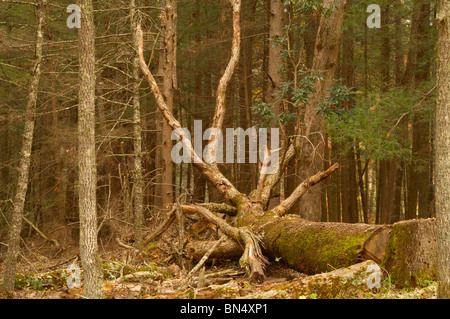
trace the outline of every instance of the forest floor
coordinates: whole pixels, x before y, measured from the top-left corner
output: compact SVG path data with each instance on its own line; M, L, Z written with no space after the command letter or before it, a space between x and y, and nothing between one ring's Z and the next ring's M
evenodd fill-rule
M181 298L191 299L258 298L343 299L436 299L436 282L429 282L426 287L413 287L399 288L389 282L389 277L384 277L379 288L370 289L365 285L352 284L354 289L343 289L341 285L336 289L320 289L316 286L308 284L307 288L300 291L291 288L303 281L310 283L312 278L284 266L281 261L272 261L266 270L266 280L261 284L250 283L245 274L236 261L207 262L204 270L194 275L186 287L185 283L186 275L193 266L194 262L184 261L185 269L181 269L176 260L176 254L168 255L154 243L144 255L117 246L103 247L102 257L104 278L104 297L110 299L146 299L159 298L170 299ZM55 257L49 257L32 249L22 253L16 276L16 291L11 295L0 294L0 298L33 299L82 299L82 288L67 288L67 267L74 262L80 265L78 249L72 248ZM3 264L0 264L0 273L3 273ZM5 256L1 253L0 260Z

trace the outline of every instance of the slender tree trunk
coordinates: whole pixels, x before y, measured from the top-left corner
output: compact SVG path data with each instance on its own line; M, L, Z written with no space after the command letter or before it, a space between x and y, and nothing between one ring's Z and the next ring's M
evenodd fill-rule
M420 218L426 218L431 216L430 207L430 196L429 192L430 188L431 160L430 129L430 125L424 113L420 111L414 114L413 123L412 149L414 164L409 167L408 210L407 218L416 218L417 214ZM429 79L430 67L430 58L428 52L428 47L430 32L430 0L417 0L415 3L415 8L413 16L413 27L411 37L411 53L412 65L409 79L405 78L406 83L412 82L413 77L415 80L415 87L419 87L420 83Z
M328 195L329 222L342 222L341 215L341 199L342 199L340 190L341 188L341 171L337 170L330 178L330 186L328 190L327 189ZM330 156L331 162L335 162L337 157L339 156L339 152L338 143L333 143Z
M394 9L394 47L394 55L395 53L394 61L395 59L394 66L394 71L395 85L400 87L402 79L402 71L404 63L403 60L404 59L402 49L401 33L402 23L400 14L398 9L396 10Z
M132 90L133 98L133 122L134 144L134 169L133 180L134 210L134 216L135 238L136 248L142 249L142 239L143 241L142 229L144 217L143 212L143 187L142 146L142 133L139 90L140 82L140 78L139 74L140 70L138 52L137 23L137 16L135 0L130 0L130 8L131 30L133 41L133 62L132 66L133 78Z
M438 253L438 298L450 298L450 190L450 106L450 6L450 2L445 0L440 0L439 29L438 64L438 96L436 114L435 163L436 199L436 215L437 231Z
M272 111L275 115L279 115L282 111L282 102L280 98L277 98L281 85L283 79L280 70L283 64L281 57L283 49L282 45L276 45L279 43L279 39L283 36L283 26L284 6L282 0L271 0L270 3L269 30L268 67L267 72L269 79L266 96L266 103L273 105Z
M354 223L358 222L357 188L356 179L356 166L354 148L350 147L343 156L346 164L341 164L341 176L343 177L341 187L343 211L343 222ZM350 21L344 30L343 35L342 66L342 76L344 85L350 87L354 87L354 54L353 27ZM348 110L353 109L353 102L351 101L344 104L344 107ZM349 15L351 9L352 1L348 0L347 4ZM348 141L351 143L354 141Z
M378 223L389 223L393 207L393 194L396 178L397 168L396 170L397 160L395 159L383 159L380 164L379 187L377 190L379 193L379 200L377 203L377 215ZM380 73L382 82L381 87L382 92L386 92L389 90L391 77L390 66L391 45L389 24L390 22L390 15L391 7L390 9L390 3L385 5L382 11L382 27L383 33L380 57Z
M241 55L239 62L239 90L240 106L239 111L240 127L245 130L251 126L251 121L252 93L252 78L253 56L253 37L251 36L254 32L255 26L255 14L257 1L253 0L243 4L244 13L248 13L248 17L244 15L240 18L243 24L243 35ZM248 194L255 187L254 182L256 178L253 168L253 164L247 162L237 165L239 176L237 182L237 187L239 191ZM248 149L248 144L246 139L246 149ZM245 35L249 35L248 39Z
M164 8L161 17L162 26L161 31L162 35L161 67L160 75L162 76L162 94L171 112L173 109L174 89L177 89L176 64L176 49L177 45L176 34L177 8L175 0L166 0ZM174 198L173 193L173 163L171 157L172 144L171 135L172 131L169 125L164 121L162 121L161 148L161 203L163 208L167 205L173 203Z
M363 213L363 221L364 223L368 223L368 200L366 184L364 179L366 175L367 169L368 171L367 163L364 168L364 172L363 170L362 163L359 150L356 150L356 159L357 163L358 179L359 186L361 201L361 206Z
M103 298L103 277L100 258L98 254L97 231L97 211L96 190L97 180L95 134L95 86L96 82L95 65L95 37L93 4L91 0L80 0L79 4L81 11L81 27L79 31L79 57L80 61L79 80L78 136L79 201L80 227L80 253L82 265L84 272L84 286L83 293L86 298Z
M18 170L18 178L16 186L16 192L13 201L13 208L8 240L8 249L5 261L5 270L3 284L3 291L10 292L14 290L14 283L17 260L20 248L20 235L22 228L22 219L24 215L24 207L28 187L30 167L30 161L32 149L35 120L36 106L41 69L42 57L43 33L43 29L45 14L45 9L46 1L42 0L38 2L36 9L36 16L37 22L35 38L35 51L34 62L32 67L26 106L25 123Z

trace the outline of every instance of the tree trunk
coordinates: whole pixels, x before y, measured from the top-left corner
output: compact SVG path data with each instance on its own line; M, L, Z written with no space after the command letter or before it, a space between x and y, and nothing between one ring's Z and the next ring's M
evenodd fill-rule
M437 247L436 242L436 224L434 219L416 220L400 221L393 225L389 235L390 237L386 247L384 260L382 262L382 267L388 271L393 282L401 287L408 286L422 286L426 285L428 281L436 280Z
M312 70L318 71L322 71L323 81L318 80L315 85L314 91L311 95L305 109L304 123L300 122L302 117L299 117L298 127L301 131L296 141L296 146L300 152L300 157L298 162L300 175L300 180L304 180L309 177L317 173L323 166L324 147L323 130L323 119L321 115L317 113L316 108L320 98L324 96L335 74L337 57L339 50L339 46L341 35L341 29L346 1L325 0L323 4L323 10L326 11L333 7L331 15L324 14L320 21L316 41ZM307 220L320 221L321 215L321 202L322 192L320 188L316 187L306 194L300 201L300 210L298 213Z
M22 219L24 215L24 207L28 187L30 167L30 161L32 149L35 120L36 106L41 69L42 58L43 30L45 14L45 1L39 1L36 8L36 18L37 22L35 38L35 53L33 65L31 71L31 75L27 100L23 138L20 155L20 160L18 168L18 177L15 195L13 201L13 208L8 240L8 249L5 261L5 270L3 284L3 291L10 292L14 290L14 284L17 259L20 248L20 235L22 228Z
M439 29L438 66L438 94L436 114L435 155L436 207L438 254L438 298L450 298L450 194L450 151L449 147L450 143L450 50L450 1L440 0Z
M80 252L82 267L84 271L84 284L83 293L86 298L103 298L103 277L98 249L97 236L97 209L96 192L97 180L95 134L95 52L95 37L93 4L91 0L83 0L79 2L81 10L81 27L79 31L79 57L80 61L79 82L78 137L79 198L80 232Z
M417 214L421 218L426 218L431 216L430 207L430 184L429 184L431 169L430 124L423 111L419 111L414 114L413 120L412 149L414 164L409 167L408 210L407 214L408 218L416 218ZM405 82L408 83L415 79L415 88L419 87L420 83L429 79L430 67L430 58L428 45L430 33L430 4L429 0L416 0L415 2L412 25L410 51L408 58L412 60L408 75L410 78L405 78Z
M240 127L246 130L252 125L251 118L251 109L253 101L252 81L253 57L253 45L254 41L252 36L245 38L246 35L252 35L255 29L255 21L256 1L252 0L244 4L244 8L248 13L248 17L243 16L240 20L244 23L241 55L239 63L239 90L240 106L239 111ZM239 165L238 164L239 177L237 181L237 187L239 191L248 194L254 187L256 177L253 168L253 164L247 162ZM248 144L246 141L246 149L248 149Z
M357 198L356 169L355 154L354 147L350 147L343 156L344 163L341 163L341 175L342 179L341 186L342 200L343 222L356 223L358 222L358 205ZM343 32L342 69L343 84L350 88L354 87L354 39L353 41L354 33L352 22L349 22ZM343 104L345 109L349 110L353 108L354 104L353 100ZM351 8L352 0L347 0L348 13L352 16ZM350 140L347 145L352 145L354 141Z
M282 111L282 102L280 98L278 98L280 88L283 79L280 70L283 64L281 56L283 48L279 43L279 39L283 38L283 26L284 6L282 0L271 0L270 3L269 26L269 36L268 63L267 72L269 79L269 81L265 98L267 103L272 105L272 111L274 115L279 115Z
M436 234L436 224L434 219L425 219L404 221L391 225L379 225L336 223L326 223L306 221L297 215L288 215L281 218L269 211L261 218L249 226L261 238L265 248L265 254L272 260L278 258L292 268L310 275L328 272L334 269L348 267L364 260L372 260L381 265L390 275L392 282L402 287L407 286L423 286L429 281L436 280L437 253ZM227 240L216 249L210 257L215 258L237 259L243 252L242 246L235 241ZM190 257L196 260L200 259L214 243L206 241L190 242L187 246L187 250Z
M130 0L130 8L131 30L133 41L133 53L132 66L133 82L132 86L133 90L133 123L134 145L134 163L133 184L134 206L133 204L134 217L135 237L136 249L142 249L142 242L143 238L142 229L144 217L143 214L143 187L142 146L142 132L140 106L140 99L139 95L140 79L139 74L140 70L139 63L139 58L137 53L138 49L137 24L136 5L135 0Z
M161 41L162 41L160 65L161 69L160 74L162 77L162 93L165 101L171 113L173 109L174 89L177 89L176 64L176 53L177 43L176 32L177 8L175 0L166 0L164 9L161 15L161 22L162 26L161 31ZM163 119L162 123L161 146L161 202L162 208L169 204L173 203L173 168L171 154L172 149L171 128Z

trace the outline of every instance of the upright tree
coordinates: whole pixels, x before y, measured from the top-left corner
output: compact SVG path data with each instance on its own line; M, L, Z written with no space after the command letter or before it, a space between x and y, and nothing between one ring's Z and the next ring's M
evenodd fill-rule
M417 110L413 116L412 131L412 140L413 164L409 166L408 208L407 214L409 218L424 218L431 217L430 210L430 171L431 157L430 134L430 123L426 113L422 110ZM414 2L414 11L413 20L414 27L411 41L413 46L413 68L416 89L420 90L420 85L425 81L429 81L430 65L429 45L431 32L430 23L430 0L418 0Z
M323 2L323 14L319 25L314 53L314 57L312 67L313 72L317 72L322 78L322 80L317 80L313 92L311 93L307 104L298 106L305 116L298 116L298 127L296 147L300 153L298 173L300 176L300 180L305 180L323 169L324 146L323 116L317 112L317 107L322 97L326 95L331 82L334 78L337 65L337 60L342 33L341 29L346 1L327 0ZM310 220L317 221L321 221L321 203L322 193L320 188L317 187L312 189L302 197L300 201L300 213L303 218Z
M176 64L176 56L177 44L176 31L177 11L176 0L165 0L165 4L161 16L161 35L160 70L159 74L162 78L162 93L165 101L170 111L173 112L174 91L177 87ZM161 183L160 187L161 191L161 203L163 207L166 205L173 203L173 163L171 157L172 144L171 135L172 130L166 122L162 119L161 131L162 129L161 140Z
M438 96L436 112L435 162L436 200L436 216L437 230L438 252L438 297L443 298L450 298L450 147L449 149L450 141L450 2L446 0L440 0L440 12L438 17L439 25L438 68Z
M138 19L135 0L130 0L130 12L133 53L132 62L132 74L133 80L132 85L133 123L134 147L134 162L133 185L133 196L134 206L133 204L135 231L135 239L137 249L142 249L142 229L144 216L143 215L143 173L142 160L143 156L142 151L142 128L140 106L139 88L140 86L140 72L138 52L138 44L137 31Z
M17 259L20 248L20 235L22 228L22 220L24 216L24 209L29 180L30 164L35 124L36 107L39 83L41 74L42 52L44 37L43 32L45 13L46 0L39 0L36 5L36 15L35 50L34 60L31 70L31 74L27 99L23 137L20 154L20 160L18 168L18 177L15 195L13 201L12 219L10 225L8 244L8 249L5 262L5 269L3 285L3 290L9 292L14 289L14 283Z
M80 233L80 252L82 267L84 271L84 288L83 293L86 298L103 298L103 277L98 249L97 234L97 202L96 198L97 180L96 150L95 139L95 98L96 76L94 12L92 0L80 0L79 4L81 11L81 27L78 32L79 48L79 93L78 116L78 170Z

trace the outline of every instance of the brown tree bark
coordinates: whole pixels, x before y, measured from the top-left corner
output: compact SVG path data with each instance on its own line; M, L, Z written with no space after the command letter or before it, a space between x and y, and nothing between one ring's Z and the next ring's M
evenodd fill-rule
M358 222L357 186L356 181L356 169L355 152L353 147L345 150L344 154L342 154L341 171L341 183L342 205L342 212L343 222L352 223ZM343 81L343 84L350 88L354 87L354 54L353 27L351 21L344 30L343 35L342 64L341 68ZM343 104L347 110L353 109L353 101L348 102ZM352 0L347 1L348 11L350 11ZM354 142L353 141L349 141L350 145ZM341 150L344 146L343 144Z
M301 108L305 107L304 122L298 122L298 130L299 136L296 140L296 146L300 153L300 157L298 160L300 180L304 180L321 170L323 166L324 147L323 130L323 119L321 115L317 113L316 108L320 98L324 96L335 74L341 36L341 29L346 1L325 0L323 4L323 11L332 10L331 15L322 15L319 25L316 41L312 70L319 72L324 79L316 82L314 91L309 98L309 103L305 106L298 106ZM317 187L306 194L300 201L299 215L308 220L320 221L321 215L321 189Z
M130 0L130 9L131 31L133 39L133 48L132 71L133 80L132 87L133 119L134 153L133 191L133 199L134 203L133 207L134 215L135 239L136 249L142 249L143 236L142 231L144 217L143 212L143 201L144 197L143 190L143 173L142 160L143 156L142 151L142 132L139 89L140 85L140 78L139 74L140 70L139 62L137 30L138 20L136 9L136 4L135 0Z
M22 220L24 216L24 206L29 182L30 162L33 142L33 138L35 122L36 106L40 76L41 76L42 51L43 41L43 31L46 1L42 0L37 3L36 10L36 18L35 49L33 65L30 73L31 75L26 107L25 122L18 169L18 177L16 187L16 192L13 201L13 207L8 240L8 248L5 261L5 270L3 282L3 290L11 293L14 289L14 284L17 261L20 248L20 235L22 228Z
M162 95L171 113L173 109L174 91L177 88L176 63L176 57L177 41L176 32L177 10L176 0L165 0L164 8L161 14L161 47L160 70L159 74L162 78ZM163 118L161 128L162 131L161 136L161 183L160 187L161 191L161 204L163 208L167 205L172 203L174 199L173 194L173 163L171 158L172 142L171 135L172 129Z
M440 3L440 12L438 17L439 29L438 64L438 95L436 111L435 160L436 203L437 242L438 244L438 298L450 298L450 194L450 166L449 162L450 158L450 82L450 1L441 0Z
M282 81L282 75L280 71L283 64L281 57L283 49L282 45L278 43L283 36L283 26L284 6L282 0L270 0L269 27L268 60L267 73L269 81L265 97L266 99L266 103L273 105L272 111L275 115L279 115L282 111L282 100L276 96L278 96Z
M412 149L414 164L409 167L408 210L408 217L413 218L418 215L421 218L426 218L431 216L430 207L430 194L431 154L430 122L426 119L426 113L419 111L414 114L412 126L413 126ZM413 22L416 26L412 35L413 55L414 64L412 68L415 81L415 87L418 88L422 82L429 80L430 66L429 44L430 30L430 0L417 0L415 7L414 18L417 20Z
M96 83L95 64L95 41L94 12L91 0L80 0L79 4L81 11L81 27L78 32L79 40L79 57L80 61L79 78L78 136L78 171L80 230L80 254L84 277L83 295L87 298L103 298L103 277L100 258L98 254L97 231L97 207L96 192L97 180L95 134L95 87Z

